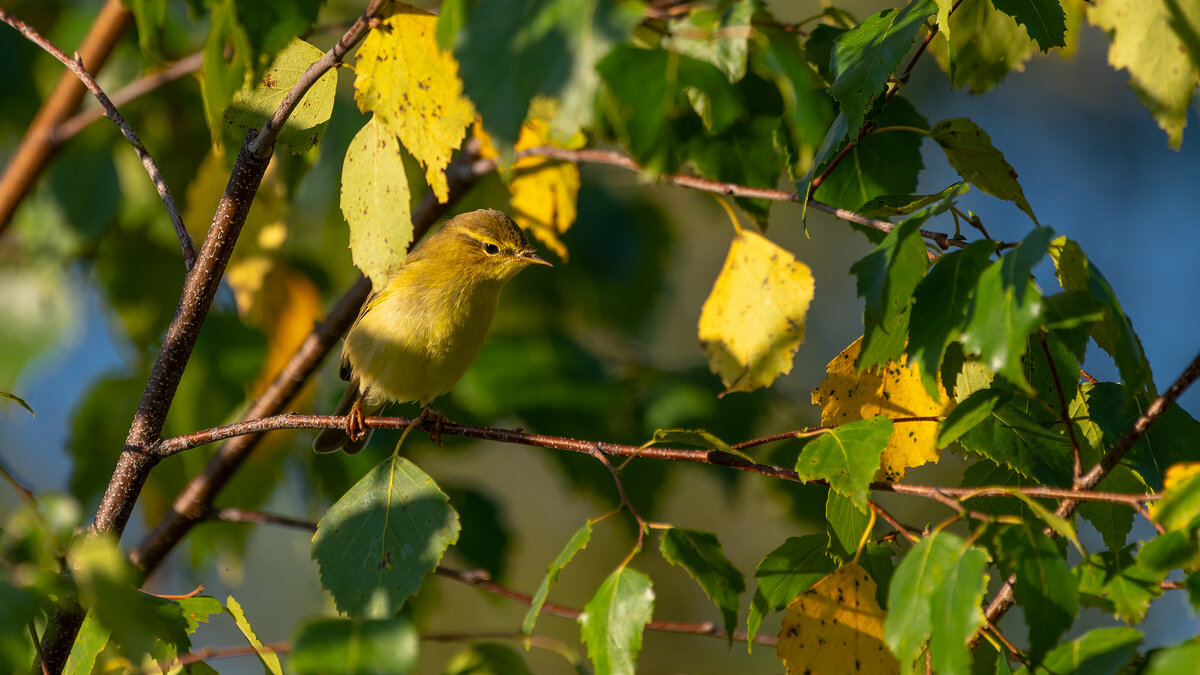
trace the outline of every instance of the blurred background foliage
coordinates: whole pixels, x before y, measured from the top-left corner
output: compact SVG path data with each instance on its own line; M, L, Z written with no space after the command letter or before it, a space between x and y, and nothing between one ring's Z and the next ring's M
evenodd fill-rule
M843 224L810 212L807 238L794 204L742 204L776 241L812 266L817 288L807 335L791 373L767 391L725 396L695 340L696 322L734 231L711 198L680 188L645 185L624 169L583 165L578 222L562 237L571 257L544 274L522 274L509 286L482 354L440 407L454 421L622 443L642 443L662 427L703 427L730 442L816 423L817 411L808 400L828 361L862 332L861 309L846 269L868 250L865 239ZM114 125L100 120L64 145L0 242L0 389L24 397L38 415L0 404L0 458L36 490L65 490L93 513L120 450L161 336L175 309L184 272L178 246L152 187ZM1200 281L1191 259L1200 246L1194 215L1200 208L1200 158L1192 141L1176 154L1105 60L1105 41L1096 29L1084 27L1076 57L1040 57L982 98L951 89L930 59L917 68L901 105L889 107L890 125L968 114L983 126L1021 174L1027 196L1043 220L1082 244L1124 299L1163 388L1190 357L1200 330ZM342 73L332 120L320 146L299 156L277 151L174 402L163 435L177 435L235 420L337 298L357 279L337 199L342 155L364 118L353 104L351 78ZM617 504L610 476L594 459L568 453L445 438L443 448L416 437L404 449L447 490L465 525L450 564L484 568L512 587L531 592L571 531ZM636 459L624 472L625 487L645 517L716 532L734 563L745 573L784 537L811 532L824 509L824 489L779 483L719 469ZM199 527L148 586L155 592L182 593L202 583L214 597L234 592L266 642L285 638L298 617L325 611L303 532L215 523ZM224 153L211 145L198 78L188 75L121 108L155 156L197 242L202 239L241 139L226 137ZM272 510L312 520L392 449L397 435L379 432L359 456L314 456L307 432L274 432L218 499L218 506ZM0 62L8 64L0 126L0 157L9 155L62 70L61 66L7 28L0 32ZM514 627L524 608L439 579L426 585L409 611L425 615L431 631ZM632 523L617 518L598 527L596 544L564 573L553 600L580 607L632 541ZM721 670L722 657L746 661L717 640L658 633L647 636L641 663L646 672ZM153 472L124 543L135 542L214 452L211 445L169 458ZM16 0L6 8L65 47L78 44L101 4L94 0ZM659 620L714 620L713 609L682 572L647 554L637 564L655 579ZM170 2L162 40L150 49L169 62L204 48L208 16L186 2ZM110 93L140 75L147 61L131 29L97 79ZM1019 238L1027 227L1014 206L974 193L962 203L980 213L996 238ZM292 409L328 414L342 390L332 357ZM311 42L324 50L364 3L334 0L322 4ZM453 212L507 205L508 191L495 175L483 178ZM919 185L887 186L887 192L934 191L953 181L951 169L931 158ZM733 182L754 182L747 170L775 176L782 170L716 155L710 159ZM819 12L819 2L770 2L781 21L795 21ZM754 450L761 460L791 466L801 444L786 442ZM548 617L538 627L579 653L574 625ZM1167 626L1184 611L1182 600L1147 619L1163 625L1149 640L1178 640ZM196 645L238 644L235 628L204 626ZM421 651L427 673L437 670L457 645L428 644ZM565 672L562 657L536 650L528 656L535 671ZM883 497L911 522L925 522L927 506ZM751 663L766 673L779 669L772 650L760 647ZM914 474L932 479L962 470L952 460ZM751 119L727 131L730 152L741 134L760 133ZM414 206L424 193L423 173L409 160ZM861 17L893 3L841 2ZM816 196L833 202L845 187L830 179ZM753 73L739 87L777 93ZM249 33L252 40L276 40L294 29ZM0 489L0 509L16 508L16 496ZM897 142L907 135L884 134L861 144ZM318 10L310 1L289 6L283 13ZM1195 412L1197 392L1180 401ZM681 126L678 143L699 131Z

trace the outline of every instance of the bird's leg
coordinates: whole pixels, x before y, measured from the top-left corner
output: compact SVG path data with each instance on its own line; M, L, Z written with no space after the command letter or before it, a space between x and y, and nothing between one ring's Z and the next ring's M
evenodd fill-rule
M431 440L440 447L442 445L441 440L442 427L443 423L450 421L442 412L427 403L423 408L421 415L421 419L431 419L435 421L435 427L431 434Z
M354 403L346 418L346 433L351 442L356 442L364 436L368 428L362 411L361 400Z

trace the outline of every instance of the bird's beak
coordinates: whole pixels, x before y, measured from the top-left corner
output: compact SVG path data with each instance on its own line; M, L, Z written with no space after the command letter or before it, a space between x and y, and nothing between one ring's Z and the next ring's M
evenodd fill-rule
M522 253L517 257L522 261L528 264L537 264L552 267L552 264L532 251Z

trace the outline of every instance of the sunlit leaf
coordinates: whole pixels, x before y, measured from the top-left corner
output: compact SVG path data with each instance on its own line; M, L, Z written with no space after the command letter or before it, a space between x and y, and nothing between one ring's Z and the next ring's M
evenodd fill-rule
M436 567L447 548L457 540L460 527L457 515L449 505L447 498L429 476L405 458L392 456L380 463L325 513L313 538L312 555L318 566L322 587L330 592L338 609L354 617L391 617L419 587L425 575Z
M561 258L567 260L567 250L560 238L575 221L577 213L577 202L580 185L579 169L573 163L536 156L519 158L512 166L512 177L508 185L511 195L512 217L518 225L532 234ZM581 147L585 141L581 134L562 144L551 142L549 122L539 119L533 119L521 129L516 150L551 145L572 148Z
M354 137L346 152L342 173L340 207L350 229L350 246L355 265L370 278L375 289L381 289L390 272L403 264L408 246L412 239L409 187L405 173L399 144L395 135L381 124L378 116L373 116Z
M293 38L290 44L279 52L256 86L237 90L224 113L224 123L239 129L261 129L274 113L290 90L309 67L323 56L322 51L298 38ZM295 154L302 154L316 145L323 134L332 113L337 84L337 69L333 68L322 75L308 90L279 132L277 143L286 146Z
M891 418L923 417L936 418L947 414L953 407L953 402L943 394L937 400L930 398L922 385L919 374L905 365L905 360L890 364L878 371L870 370L859 372L855 366L862 339L854 342L828 364L826 377L812 395L812 403L821 406L821 424L828 426L880 416ZM896 422L881 459L881 467L884 475L890 478L901 478L906 470L938 459L936 439L939 421L932 419L926 421Z
M1048 653L1042 665L1045 670L1056 675L1115 675L1138 656L1138 647L1142 640L1142 632L1130 627L1096 628L1074 640L1060 645Z
M1109 63L1115 70L1126 69L1130 75L1129 84L1168 136L1168 144L1177 151L1180 147L1188 110L1200 78L1200 66L1197 61L1197 37L1200 32L1200 5L1193 2L1170 0L1102 0L1089 7L1088 22L1110 33Z
M1175 463L1167 468L1163 483L1164 490L1162 498L1151 503L1149 508L1151 517L1155 522L1168 530L1180 529L1188 525L1200 512L1200 462Z
M874 98L883 92L886 79L897 70L903 58L911 49L917 32L924 20L936 11L934 0L913 0L902 9L889 9L872 16L836 39L831 56L831 66L836 76L830 88L832 95L840 104L847 118L847 128L850 138L856 138Z
M623 566L615 571L603 582L578 619L581 626L581 636L586 645L596 675L631 675L636 672L637 657L641 648L643 627L651 618L655 598L650 578L635 570Z
M909 551L895 571L890 588L888 607L892 609L884 626L887 644L902 663L912 663L923 646L930 638L934 629L933 596L947 575L956 565L965 548L965 543L958 536L939 530L924 537ZM945 610L944 603L938 609ZM936 618L944 620L944 615Z
M356 55L355 97L360 109L365 112L373 112L385 130L397 136L411 155L419 161L426 171L426 181L440 202L448 199L448 185L445 175L453 151L461 147L467 128L475 118L474 106L463 95L458 65L451 54L438 46L435 34L437 19L425 10L399 3L394 14L384 19L364 39Z
M941 121L931 129L930 135L943 149L949 162L962 178L986 193L1014 203L1033 219L1037 221L1018 181L1016 172L1004 157L1003 153L994 147L988 134L967 118L956 118Z
M794 354L804 339L806 314L814 292L812 274L805 264L796 260L792 254L757 233L742 230L735 237L721 272L701 311L699 337L708 357L710 369L721 377L727 392L750 391L770 385L777 377L790 371Z
M972 662L968 642L985 621L982 603L988 580L985 570L989 561L985 551L969 545L953 559L949 568L930 596L932 634L930 638L929 651L934 672L950 675L970 675Z
M784 662L789 674L831 675L854 672L866 672L884 675L900 672L900 665L883 642L885 613L875 600L875 584L863 568L851 562L824 578L809 591L795 598L789 605L780 630L777 654Z
M735 0L723 12L701 7L690 12L678 21L672 22L668 39L664 41L670 49L689 56L712 63L725 72L731 82L738 82L746 73L749 38L752 34L751 18L759 6L758 0Z
M254 649L257 656L266 671L274 675L284 675L278 654L274 650L267 648L257 636L240 605L232 595L227 597L226 608L245 638Z
M893 423L885 417L878 417L841 424L823 433L816 439L806 445L796 464L796 470L801 480L826 480L831 488L852 499L857 506L865 509L869 485L879 469L880 457L893 431Z
M1021 71L1037 49L1037 45L1024 29L1010 16L995 8L992 2L960 2L947 23L938 22L949 29L938 32L948 34L953 44L949 47L943 35L936 36L931 44L930 51L943 70L952 75L951 82L956 87L966 87L974 94L982 94L1004 79L1012 71Z
M1081 605L1100 608L1131 624L1138 624L1144 619L1152 601L1162 595L1161 583L1167 572L1163 570L1154 570L1143 567L1126 549L1099 553L1089 556L1076 566L1074 573L1078 583L1079 600Z

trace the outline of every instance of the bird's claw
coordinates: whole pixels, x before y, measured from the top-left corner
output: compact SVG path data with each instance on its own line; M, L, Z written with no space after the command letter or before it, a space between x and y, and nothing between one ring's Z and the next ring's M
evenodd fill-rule
M361 402L356 401L346 417L346 433L351 442L358 442L367 432L368 428L362 411Z

